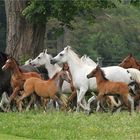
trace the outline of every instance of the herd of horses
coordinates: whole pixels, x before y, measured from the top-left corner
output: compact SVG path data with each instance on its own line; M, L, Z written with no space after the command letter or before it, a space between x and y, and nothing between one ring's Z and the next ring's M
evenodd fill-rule
M1 100L0 105L1 111L7 112L8 111L12 111L16 108L20 112L24 110L24 109L28 110L32 106L38 106L43 107L46 111L50 105L59 110L74 110L78 111L83 110L88 113L93 112L92 106L94 101L94 105L97 111L101 110L105 112L108 107L110 111L114 112L121 109L123 110L127 107L131 114L135 110L140 111L140 64L131 54L124 59L121 63L116 66L101 67L86 55L80 58L71 48L72 47L68 46L56 56L52 57L46 50L42 52L34 59L30 59L24 63L26 65L19 66L18 62L12 57L0 51L0 90Z

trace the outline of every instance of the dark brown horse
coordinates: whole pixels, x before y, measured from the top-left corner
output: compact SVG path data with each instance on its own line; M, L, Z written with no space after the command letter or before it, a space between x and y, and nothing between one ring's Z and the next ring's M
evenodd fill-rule
M62 80L66 80L67 82L71 82L71 80L68 76L66 72L66 71L61 70L61 71L55 74L52 78L48 80L44 80L34 77L27 79L24 84L24 90L22 96L19 98L18 103L20 107L20 112L22 109L21 101L25 98L31 95L35 92L37 95L45 98L50 98L56 101L58 101L58 98L56 94L60 91L60 81Z
M124 68L134 68L140 70L140 62L139 64L138 60L135 59L132 55L133 54L129 54L125 59L124 57L124 60L118 65Z
M97 85L97 86L99 93L97 97L97 102L98 100L101 104L102 102L102 101L106 95L114 95L118 94L121 98L123 103L124 104L129 108L131 112L134 110L133 100L129 94L129 88L127 84L123 82L113 82L109 80L105 77L105 74L98 65L92 72L87 75L87 79L88 78L96 77ZM131 102L131 107L130 105ZM130 100L130 104L129 102Z

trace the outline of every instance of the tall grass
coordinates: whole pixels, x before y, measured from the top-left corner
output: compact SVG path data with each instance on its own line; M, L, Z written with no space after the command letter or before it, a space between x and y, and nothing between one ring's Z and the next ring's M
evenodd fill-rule
M12 138L15 140L23 139L24 140L34 139L41 140L113 140L122 140L127 139L127 140L131 139L138 140L140 139L140 114L135 114L131 116L126 112L117 113L112 115L109 113L100 113L92 114L88 116L83 113L79 113L49 112L48 113L38 112L30 111L32 112L18 113L0 113L0 140L3 139L2 140L6 139L12 140Z

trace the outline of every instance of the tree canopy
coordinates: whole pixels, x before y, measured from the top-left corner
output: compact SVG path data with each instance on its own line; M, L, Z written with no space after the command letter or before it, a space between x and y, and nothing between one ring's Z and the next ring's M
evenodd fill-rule
M87 0L82 1L80 0L30 0L29 2L28 0L27 6L22 12L23 14L26 18L28 20L31 22L38 23L46 23L49 19L54 18L58 19L62 24L62 25L65 24L68 26L72 25L71 24L70 22L73 20L76 15L81 14L88 12L89 15L90 13L94 7L98 7L102 8L109 7L115 7L115 5L113 2L106 0L93 0L95 1Z

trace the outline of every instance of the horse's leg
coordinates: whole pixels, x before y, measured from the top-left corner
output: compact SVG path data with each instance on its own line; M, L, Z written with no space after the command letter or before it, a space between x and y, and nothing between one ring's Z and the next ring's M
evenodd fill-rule
M11 103L11 101L15 98L18 93L20 89L19 87L16 87L13 92L11 96L9 98L9 103Z
M130 94L127 94L122 96L124 103L128 108L130 112L130 115L132 110L130 110L134 108L134 106L132 104L133 101L130 99L133 98L128 95ZM129 102L130 100L130 104Z
M131 113L135 112L134 111L134 100L130 94L128 94L128 101L130 102L131 106Z
M61 104L58 97L55 95L55 96L51 98L55 101L56 105L56 110L59 111L60 109L59 105L61 105Z
M68 99L68 102L72 101L77 95L77 92L76 91L72 91L72 93Z
M96 99L97 99L97 105L96 112L99 111L100 107L102 107L102 105L101 101L103 97L103 94L101 93L99 93Z
M17 105L19 106L19 110L21 113L22 109L22 100L32 94L33 93L28 93L24 91L22 95L21 95L17 101Z
M11 96L9 98L9 103L7 105L6 110L9 111L10 109L10 104L12 100L16 97L20 89L19 87L16 87L13 92Z
M96 101L96 96L94 94L92 97L88 99L88 103L87 106L90 111L90 107L91 101L92 103L95 99Z
M26 108L26 111L30 111L29 110L31 106L35 101L36 99L36 95L34 93L31 97L31 98Z
M82 108L86 111L87 110L87 106L86 108L82 103L83 102L81 102L84 97L87 90L83 89L80 89L80 92L78 93L77 100L77 107L81 107ZM78 111L78 110L77 109L77 111Z

